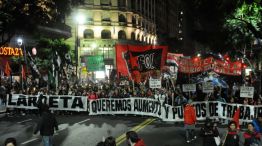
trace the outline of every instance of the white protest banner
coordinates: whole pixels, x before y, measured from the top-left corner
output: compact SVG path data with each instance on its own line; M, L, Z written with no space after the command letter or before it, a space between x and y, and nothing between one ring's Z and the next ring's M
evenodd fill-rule
M44 104L48 104L51 110L59 110L78 111L87 111L87 98L83 96L79 96L63 95L43 95L42 98L43 98L43 102ZM39 95L32 95L14 94L10 94L12 95L8 95L7 106L9 108L16 108L33 109L37 109L37 102L39 98Z
M6 106L3 100L0 98L0 117L4 116L5 116L6 110ZM2 115L3 116L1 116L1 115Z
M183 115L184 113L183 106L177 106L165 105L161 104L158 100L145 98L131 97L133 98L109 99L99 99L90 101L89 107L90 111L89 115L114 114L127 114L136 115L151 116L159 118L164 121L169 121L176 122L183 121L184 116ZM240 110L240 122L248 122L252 121L252 117L256 117L260 114L262 114L262 106L253 106L238 104L229 104L216 101L208 101L206 102L194 102L193 104L195 108L197 120L205 120L206 117L213 118L217 118L231 120L235 112L239 108Z
M203 82L202 85L202 89L203 93L213 93L214 89L214 87L212 83L213 82Z
M254 87L242 86L240 88L240 97L249 98L253 98L254 94Z
M182 88L183 92L195 92L196 90L196 84L183 84Z
M152 88L161 88L161 79L154 79L150 78L149 83L149 87Z

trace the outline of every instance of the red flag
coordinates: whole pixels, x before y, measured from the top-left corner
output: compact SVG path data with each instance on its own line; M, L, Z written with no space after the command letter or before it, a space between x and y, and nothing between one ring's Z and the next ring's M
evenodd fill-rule
M22 77L25 81L26 79L26 75L25 70L23 64L22 67L22 72L21 70Z
M7 75L5 76L10 76L11 72L11 69L7 60L6 63L4 73Z
M240 108L237 108L237 109L234 114L233 119L234 122L236 122L237 129L239 130L240 128L239 120L240 116Z

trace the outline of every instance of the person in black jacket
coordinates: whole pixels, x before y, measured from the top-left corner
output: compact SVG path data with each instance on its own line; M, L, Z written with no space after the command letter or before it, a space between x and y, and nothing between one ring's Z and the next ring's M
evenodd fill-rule
M237 125L235 121L231 121L228 125L228 131L225 137L225 138L224 142L222 146L239 146L240 139L239 138L239 134L237 130L236 125Z
M216 127L214 127L212 122L211 119L207 119L205 123L205 127L203 128L201 128L201 132L200 133L203 138L203 146L217 146L216 142L215 141L214 137L218 137L219 135L219 133Z
M55 117L49 110L49 106L45 104L43 104L43 112L41 117L37 125L37 127L34 132L35 135L39 130L40 132L41 137L42 135L42 141L43 139L44 146L53 146L53 139L54 129L58 130L58 126L57 121Z
M40 117L42 115L43 111L44 102L43 104L44 96L41 94L40 94L38 99L37 102L37 107L39 111Z

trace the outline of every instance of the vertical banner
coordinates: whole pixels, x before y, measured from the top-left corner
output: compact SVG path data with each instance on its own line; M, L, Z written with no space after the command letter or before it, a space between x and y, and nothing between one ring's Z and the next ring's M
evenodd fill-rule
M247 98L253 98L254 94L254 87L242 86L240 88L240 97Z
M152 88L161 88L161 77L160 79L156 79L150 78L149 81L149 87Z
M183 92L195 92L196 90L196 84L183 84L182 87Z
M116 47L116 65L118 73L117 74L121 73L121 75L126 76L130 76L131 69L130 60L130 59L128 51L128 46L126 45L117 44L115 47Z

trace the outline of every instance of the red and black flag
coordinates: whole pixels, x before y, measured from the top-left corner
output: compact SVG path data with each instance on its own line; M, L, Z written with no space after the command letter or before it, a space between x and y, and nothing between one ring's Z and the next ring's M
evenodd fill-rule
M152 71L160 71L164 65L166 60L167 52L167 46L154 46L148 45L144 46L124 45L116 45L116 54L117 68L118 74L120 74L124 76L127 76L131 77L136 80L135 81L139 82L140 79L138 79L133 76L140 76L145 73Z

